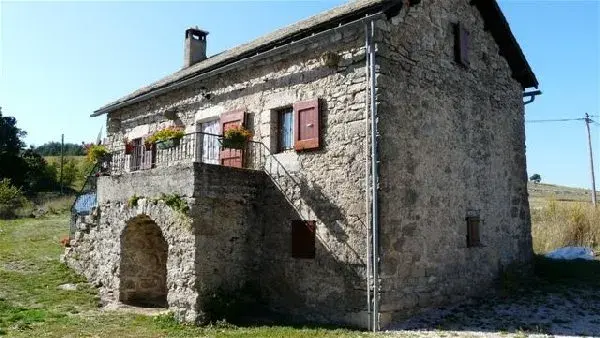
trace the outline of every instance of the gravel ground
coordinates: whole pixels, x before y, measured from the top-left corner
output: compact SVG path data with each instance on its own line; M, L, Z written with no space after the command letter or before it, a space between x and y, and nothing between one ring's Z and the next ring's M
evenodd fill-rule
M393 336L438 337L562 337L583 336L600 337L600 289L582 286L555 287L539 290L521 290L508 297L497 296L482 300L473 301L452 307L435 309L423 313L404 322L392 325L387 333Z

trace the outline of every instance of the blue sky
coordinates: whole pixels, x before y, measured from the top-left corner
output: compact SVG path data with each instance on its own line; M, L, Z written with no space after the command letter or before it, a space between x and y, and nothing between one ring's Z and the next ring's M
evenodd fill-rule
M187 27L196 25L209 31L208 55L214 54L344 2L343 0L329 1L207 2L0 2L0 105L4 114L17 117L19 126L28 132L27 143L36 145L59 139L62 132L67 142L93 141L104 123L104 118L89 118L92 111L109 102L179 69L182 65L183 33ZM600 116L600 53L600 1L505 0L499 2L513 30L541 84L542 96L526 107L526 119L578 118L587 112ZM589 185L589 170L584 123L576 122L526 124L528 167L529 174L540 173L544 182L585 187ZM592 126L592 133L597 159L600 164L600 126Z

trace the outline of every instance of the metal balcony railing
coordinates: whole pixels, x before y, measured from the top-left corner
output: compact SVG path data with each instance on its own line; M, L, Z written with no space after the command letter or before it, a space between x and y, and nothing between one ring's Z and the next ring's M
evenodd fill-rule
M181 139L158 142L153 145L145 145L139 141L127 147L125 145L113 150L104 165L107 174L114 175L138 171L171 166L176 164L193 162L232 166L258 170L263 169L264 159L269 150L260 142L248 141L242 149L227 148L223 146L223 136L219 135L199 132L185 134Z

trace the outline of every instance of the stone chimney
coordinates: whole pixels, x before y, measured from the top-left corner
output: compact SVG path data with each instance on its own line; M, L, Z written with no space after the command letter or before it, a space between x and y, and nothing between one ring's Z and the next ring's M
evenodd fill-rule
M184 68L189 67L205 59L206 59L206 37L209 32L198 29L196 26L195 28L190 28L185 31L184 56Z

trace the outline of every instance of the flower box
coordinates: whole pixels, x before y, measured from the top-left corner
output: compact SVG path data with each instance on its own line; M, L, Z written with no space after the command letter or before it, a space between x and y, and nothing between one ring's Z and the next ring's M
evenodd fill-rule
M178 146L180 145L181 138L170 138L157 142L156 144L158 149L166 149Z

